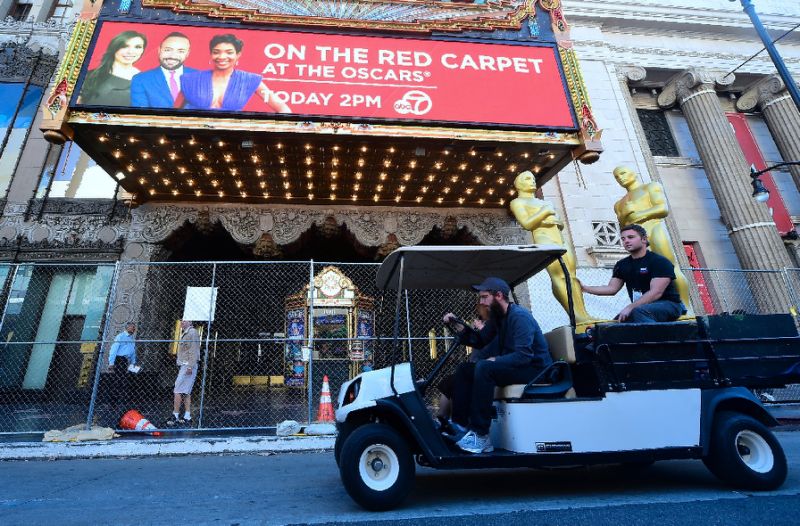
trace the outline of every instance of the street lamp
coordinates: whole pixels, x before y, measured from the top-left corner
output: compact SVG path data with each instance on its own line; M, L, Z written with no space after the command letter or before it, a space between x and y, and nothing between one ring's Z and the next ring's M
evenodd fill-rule
M755 200L759 202L767 202L769 198L769 190L765 187L763 183L759 177L760 173L758 173L751 167L751 175L750 173L752 179L751 184L753 188L753 192L752 195Z
M797 86L784 62L767 31L761 22L750 0L739 0L742 5L745 12L750 18L752 23L763 43L787 89L796 106L800 111L800 91ZM728 0L734 2L738 0Z
M752 179L751 184L753 188L753 192L752 196L759 202L766 202L769 198L769 191L768 191L759 177L763 174L777 168L788 166L800 165L800 161L788 161L786 162L782 162L758 171L751 167L750 175Z

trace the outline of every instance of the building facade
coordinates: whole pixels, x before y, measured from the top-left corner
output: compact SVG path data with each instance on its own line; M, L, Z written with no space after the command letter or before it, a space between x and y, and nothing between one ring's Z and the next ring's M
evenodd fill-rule
M530 141L538 161L527 163L524 149L500 148L485 135L462 135L456 141L421 128L393 130L402 162L370 156L377 147L395 150L394 142L354 142L342 164L357 171L362 154L375 177L368 194L349 183L346 194L332 181L307 180L275 177L279 192L257 199L240 186L204 188L200 198L151 171L138 187L140 166L155 164L137 153L135 170L110 171L115 151L94 143L85 130L107 122L109 133L94 136L97 141L131 140L120 155L132 150L166 158L174 152L162 146L183 133L180 129L215 125L167 111L169 120L132 114L124 122L68 101L60 83L82 83L99 33L93 25L98 16L113 16L116 23L206 24L232 31L271 28L314 33L315 27L292 23L301 3L306 16L331 31L339 15L319 8L322 2L217 2L236 11L222 20L217 4L155 1L11 0L0 13L0 106L4 123L0 148L0 188L3 205L0 229L4 314L0 335L11 349L2 363L0 386L19 400L41 401L30 393L47 390L54 355L70 373L65 382L85 390L91 387L100 345L73 343L73 357L56 342L109 340L130 320L150 319L153 360L165 362L157 342L169 339L181 306L166 307L151 290L158 287L182 298L192 279L169 267L184 262L187 274L207 272L191 265L201 261L322 261L345 264L378 261L400 245L526 243L530 238L509 213L514 177L525 168L537 172L543 196L564 220L563 238L573 250L584 280L608 280L608 268L624 254L618 243L619 224L612 204L626 193L612 175L619 166L629 167L645 183L660 182L671 212L665 224L681 266L755 272L743 278L708 271L692 273L694 312L750 311L786 312L795 304L786 276L768 273L798 266L795 225L800 219L800 167L772 171L767 182L772 191L768 206L751 199L750 167L800 159L800 117L765 52L753 57L762 47L740 5L724 0L550 1L462 2L348 2L361 7L337 23L357 35L405 26L404 38L439 37L476 42L532 40L556 42L576 121L574 134L553 130L514 139L516 146ZM260 129L225 127L202 135L208 148L236 141L235 155L257 157L260 137L288 137L286 161L303 167L303 140L292 141L284 120ZM482 166L468 169L476 194L464 179L451 185L412 180L407 195L402 177L411 162L430 163L431 176L438 167L432 150L455 156L478 156ZM336 138L357 134L351 122L311 118L300 123L324 145L325 167L335 166ZM776 0L759 0L755 6L775 39L792 30L800 6ZM546 274L530 283L548 326L567 320L550 295ZM791 31L777 44L791 72L800 74L800 39ZM280 287L277 278L266 278L279 303L302 289L302 282ZM266 332L277 342L288 332L285 316ZM482 97L503 97L503 92L484 93L475 85L475 98L463 107L480 107ZM248 340L257 331L255 323L228 339ZM378 14L381 4L397 4L400 15ZM490 8L494 27L474 25ZM600 303L587 305L598 318L609 315ZM745 303L725 299L723 293L748 297ZM537 104L534 90L518 104ZM69 105L71 131L61 127ZM536 15L515 18L523 7ZM428 186L445 202L426 196ZM231 376L255 378L245 371Z

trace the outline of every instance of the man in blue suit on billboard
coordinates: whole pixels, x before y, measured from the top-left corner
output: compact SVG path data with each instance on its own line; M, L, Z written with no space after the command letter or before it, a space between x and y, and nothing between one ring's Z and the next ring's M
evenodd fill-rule
M133 107L150 108L173 108L175 100L180 92L180 81L182 74L197 71L191 68L184 68L184 63L190 53L190 42L187 36L178 32L174 32L167 35L162 41L158 49L159 67L136 74L131 81L131 103Z

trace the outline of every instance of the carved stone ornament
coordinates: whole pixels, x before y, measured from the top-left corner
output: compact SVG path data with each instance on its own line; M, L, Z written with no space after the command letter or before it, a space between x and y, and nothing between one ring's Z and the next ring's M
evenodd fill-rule
M443 228L447 214L435 210L415 209L411 211L377 208L350 208L300 207L281 206L259 208L253 207L244 208L220 206L200 207L188 205L146 204L132 211L132 221L128 237L131 242L161 243L186 223L194 224L201 218L201 223L218 221L236 242L249 246L257 242L267 232L278 246L295 242L314 225L323 228L337 228L342 224L352 233L360 244L367 246L378 246L385 242L389 233L395 234L400 245L417 245L435 227ZM466 210L455 215L457 228L466 227L482 244L494 245L506 242L517 242L511 220L504 210Z
M32 84L43 87L48 85L58 62L58 57L54 54L47 54L42 50L36 51L22 44L14 42L7 42L0 45L0 80L8 81L29 79Z
M771 75L758 81L744 91L740 96L736 102L736 109L742 112L751 112L760 109L781 97L787 95L786 85L779 75Z
M688 97L697 92L696 87L705 86L707 90L712 91L718 86L722 87L727 86L733 83L736 78L732 75L723 76L711 71L694 68L690 68L679 73L672 77L667 83L662 91L659 95L657 101L659 107L666 109L672 108L676 105L682 105Z
M628 82L640 82L644 80L647 75L647 71L644 67L638 66L621 66L616 69L618 77Z
M143 7L165 8L178 12L252 23L342 27L413 31L480 29L519 29L523 20L530 15L535 15L536 0L494 0L487 2L453 2L438 0L338 0L334 2L314 0L217 0L213 2L194 0L142 0ZM560 2L556 0L541 0L546 9L553 9L560 13Z

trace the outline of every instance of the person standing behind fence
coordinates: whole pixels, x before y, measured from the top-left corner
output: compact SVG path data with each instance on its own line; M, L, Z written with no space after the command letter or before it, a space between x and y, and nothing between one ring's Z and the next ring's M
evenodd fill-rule
M136 365L136 351L134 334L136 329L136 325L132 321L126 325L126 329L118 334L115 338L109 352L108 367L109 372L113 373L114 380L113 385L112 399L123 405L131 402L130 395L131 374L128 368Z
M175 381L174 394L173 414L166 424L171 427L180 424L190 425L192 421L190 409L191 405L191 392L196 379L200 357L200 337L198 331L194 328L189 320L182 320L181 325L182 330L176 360L179 370ZM184 412L182 417L179 415L182 401L184 406Z

